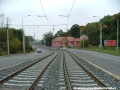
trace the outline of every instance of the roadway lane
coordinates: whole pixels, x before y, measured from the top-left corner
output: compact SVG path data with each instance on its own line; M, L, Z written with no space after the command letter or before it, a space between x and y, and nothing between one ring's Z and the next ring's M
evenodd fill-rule
M23 55L25 54L16 55L12 55L3 57L4 56L0 57L0 70L7 67L12 65L17 64L26 60L29 60L35 58L44 56L52 52L48 51L50 50L42 49L42 53L35 53L37 52L27 54Z
M104 69L120 77L120 57L112 55L102 53L91 51L86 50L82 50L68 49L71 51L82 57L87 60L91 62Z

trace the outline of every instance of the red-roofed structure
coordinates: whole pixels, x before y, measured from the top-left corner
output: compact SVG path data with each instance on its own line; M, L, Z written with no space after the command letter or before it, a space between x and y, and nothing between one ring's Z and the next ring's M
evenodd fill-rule
M80 46L80 39L77 38L76 40L74 37L56 37L56 38L52 40L52 47L64 47L73 46L77 47Z
M51 41L60 41L65 37L57 37L53 40Z
M74 43L75 48L76 47L80 46L80 38L75 38Z

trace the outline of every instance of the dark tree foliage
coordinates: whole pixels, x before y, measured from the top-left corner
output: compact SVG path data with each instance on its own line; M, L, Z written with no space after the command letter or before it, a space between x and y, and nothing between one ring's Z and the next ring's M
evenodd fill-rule
M19 38L19 39L22 43L23 38L21 37L23 37L22 34L22 29L19 29L17 30L13 28L12 27L14 35Z
M51 46L51 45L53 38L53 33L51 32L47 32L49 33L46 33L42 36L44 36L42 42L43 40L46 46Z
M70 32L71 36L76 37L74 38L79 38L80 36L80 26L77 24L75 24L71 27Z
M25 36L25 43L26 51L28 52L32 51L32 48L29 41L29 37L33 37L31 36Z
M54 37L54 38L58 36L66 36L66 32L63 32L61 29L58 31L57 32Z
M0 28L0 44L1 52L3 51L1 50L6 51L6 47L7 46L6 42L7 44L6 39L6 32L5 28Z
M71 30L69 30L66 32L66 36L73 36L71 34Z

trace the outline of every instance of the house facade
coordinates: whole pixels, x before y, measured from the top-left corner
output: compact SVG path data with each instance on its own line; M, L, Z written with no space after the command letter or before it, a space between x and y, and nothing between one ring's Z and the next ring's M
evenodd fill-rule
M57 37L53 40L52 41L52 47L60 47L61 45L61 41L65 38L63 37Z
M80 39L79 38L69 37L56 37L56 38L52 40L52 47L68 47L73 46L77 47L80 46Z
M74 42L74 46L77 47L79 47L81 45L80 42L80 38L75 38Z

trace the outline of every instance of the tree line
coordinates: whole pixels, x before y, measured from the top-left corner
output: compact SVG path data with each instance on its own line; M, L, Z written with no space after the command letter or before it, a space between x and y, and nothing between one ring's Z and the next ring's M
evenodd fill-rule
M43 35L44 36L42 40L42 43L48 45L46 46L51 46L51 43L54 38L58 36L72 36L76 38L81 38L79 37L83 35L83 34L87 35L89 39L88 41L89 45L94 45L98 46L100 41L100 23L101 20L102 25L102 42L103 40L102 44L104 44L104 40L117 40L117 20L118 18L120 22L120 13L117 14L104 16L104 17L100 19L100 21L99 22L94 22L86 24L88 25L83 26L77 25L79 24L74 24L67 32L63 32L63 30L61 30L57 31L57 32L54 36L52 32L48 32ZM120 31L119 33L119 46L120 44ZM119 21L119 25L120 27L120 23Z
M102 42L103 40L102 44L104 44L104 40L116 40L117 38L117 20L118 18L120 22L120 19L120 13L116 14L112 16L108 15L101 19L102 27ZM85 27L84 25L81 29L81 34L82 34L86 33L84 34L88 35L89 39L89 44L92 45L99 45L100 38L99 40L100 36L100 22L94 22L92 23L88 23ZM119 22L119 27L120 25L120 24ZM120 44L120 43L119 41L119 46ZM119 37L119 39L120 42L120 39ZM120 36L120 32L119 35Z
M23 51L23 44L22 46L23 38L22 29L18 29L10 28L8 29L9 35L9 43L10 53L13 54L18 53L22 53ZM3 55L7 54L7 32L5 28L0 28L0 55ZM33 40L34 39L30 36L25 36L25 43L26 51L29 52L33 50L31 45L30 44L29 40Z
M83 26L77 25L79 24L75 24L68 30L66 31L68 32L63 32L63 30L61 29L55 33L55 36L52 32L48 32L43 35L43 39L41 41L42 44L49 46L51 46L51 44L52 40L58 36L72 36L76 38L81 38L79 37L83 35L83 34L87 35L89 39L88 41L89 45L94 45L98 46L99 45L100 37L100 22L94 22L90 23L86 24L88 25ZM104 16L105 17L101 18L102 28L102 42L103 40L102 45L104 41L105 40L116 40L117 38L117 20L118 18L120 22L120 13L117 14ZM22 33L22 29L18 29L10 28L8 29L9 33L9 37L10 49L10 53L21 53L23 51L22 40L23 38ZM7 52L7 33L6 28L0 28L0 55L8 53ZM25 36L25 41L26 51L29 52L34 49L31 47L33 46L31 46L29 41L34 41L33 37L31 36ZM120 31L119 33L119 47L120 45ZM120 27L120 23L119 21L119 25Z

